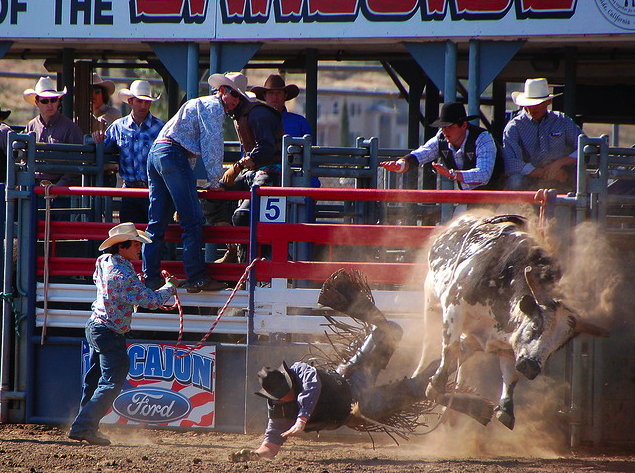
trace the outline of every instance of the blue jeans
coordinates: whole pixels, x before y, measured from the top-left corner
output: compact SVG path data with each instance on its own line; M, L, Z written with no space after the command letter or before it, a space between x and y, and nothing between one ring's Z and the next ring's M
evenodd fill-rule
M82 399L80 405L80 410L71 428L71 433L95 433L98 429L100 420L105 416L123 387L130 365L125 337L102 324L89 320L85 332L87 341L90 347L89 362L89 368L84 378Z
M202 239L203 216L197 194L196 181L193 171L183 148L175 144L163 143L154 143L149 153L147 163L149 190L149 203L147 232L153 243L143 245L143 268L146 285L151 288L159 287L162 280L160 273L161 259L165 233L172 216L172 201L179 217L179 223L183 230L182 238L183 248L183 261L188 283L195 283L207 277L206 271Z

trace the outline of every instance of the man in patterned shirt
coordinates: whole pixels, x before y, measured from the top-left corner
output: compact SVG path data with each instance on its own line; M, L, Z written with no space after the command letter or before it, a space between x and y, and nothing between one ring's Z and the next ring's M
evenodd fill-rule
M150 83L144 80L135 80L128 89L124 88L119 91L119 96L126 100L131 108L131 113L127 116L114 121L105 132L97 131L93 133L93 138L96 143L103 141L107 151L119 151L119 173L123 181L123 188L148 188L147 165L147 158L150 149L165 123L150 113L151 104L161 98L153 96ZM148 223L148 198L129 197L122 197L120 211L120 222Z
M512 92L512 100L523 109L518 115L508 122L504 130L503 141L503 148L505 167L505 173L508 177L507 188L511 190L535 190L541 188L554 188L563 192L575 190L578 136L583 132L565 113L547 110L555 95L549 93L549 87L546 78L526 79L523 92Z
M162 287L155 291L150 290L140 281L131 262L140 259L141 244L152 242L147 234L136 229L133 223L122 223L109 230L109 237L100 245L99 250L105 252L97 259L95 272L93 276L97 289L97 297L92 306L92 314L86 325L86 338L90 347L89 366L84 378L82 399L80 405L80 411L70 429L69 438L97 445L109 445L110 441L98 433L99 423L101 419L108 411L123 387L130 365L125 337L130 328L132 313L137 305L154 310L165 304L176 293L177 279L172 276L166 276Z
M494 170L496 160L497 150L493 137L487 131L468 122L478 116L467 116L463 104L456 102L448 102L443 104L439 118L429 125L440 129L437 134L417 149L396 161L386 161L379 164L389 171L404 173L413 167L431 162L437 173L452 180L456 181L458 188L466 190L476 189L485 185L489 182Z
M182 227L183 261L187 280L184 286L188 292L213 291L224 289L226 285L209 277L206 271L202 238L203 215L197 193L196 177L190 164L190 158L202 158L212 190L218 189L223 172L224 147L223 134L224 109L218 95L193 98L186 102L162 129L149 152L148 165L149 202L147 231L153 242L143 247L143 267L146 285L151 288L158 287L160 280L160 267L165 232L172 217L171 201L178 214L178 223Z

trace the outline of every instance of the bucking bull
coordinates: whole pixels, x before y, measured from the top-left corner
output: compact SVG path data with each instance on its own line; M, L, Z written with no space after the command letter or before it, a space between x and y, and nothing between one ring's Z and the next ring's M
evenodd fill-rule
M429 270L426 282L426 292L432 290L441 306L443 320L441 362L426 388L426 397L431 400L447 397L448 375L477 349L499 354L503 383L502 394L495 412L497 419L510 429L514 428L513 391L521 375L531 380L539 374L549 356L579 333L606 336L604 329L582 320L576 312L562 302L556 287L561 275L557 262L524 230L526 223L523 217L510 215L482 218L467 215L458 219L433 241L429 254ZM423 357L414 376L426 368ZM427 314L436 313L427 307Z

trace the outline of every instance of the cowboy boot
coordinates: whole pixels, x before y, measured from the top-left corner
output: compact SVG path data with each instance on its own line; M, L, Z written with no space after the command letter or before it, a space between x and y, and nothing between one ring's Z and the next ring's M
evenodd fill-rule
M215 263L234 263L238 262L238 244L227 244L227 248L225 254L219 259L215 260Z

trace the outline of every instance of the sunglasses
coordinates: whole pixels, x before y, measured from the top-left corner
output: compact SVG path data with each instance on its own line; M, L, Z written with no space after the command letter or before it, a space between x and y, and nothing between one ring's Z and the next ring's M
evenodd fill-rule
M38 102L45 105L49 103L55 103L58 101L59 97L53 97L51 98L46 98L38 99Z
M238 92L228 87L227 88L227 89L229 93L232 97L237 98L241 97L241 94Z
M98 87L94 87L96 88L93 88L92 93L95 94L100 94L102 93L102 89Z

